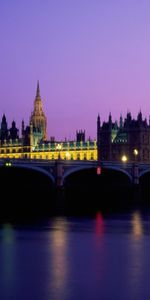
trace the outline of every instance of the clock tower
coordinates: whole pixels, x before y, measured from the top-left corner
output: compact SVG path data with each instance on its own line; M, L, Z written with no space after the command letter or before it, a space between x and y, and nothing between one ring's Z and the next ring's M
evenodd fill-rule
M38 80L37 87L36 96L34 102L34 109L32 113L31 114L30 120L30 124L32 124L33 128L33 135L36 134L40 135L42 140L46 140L47 138L47 131L46 133L47 127L47 120L45 114L43 110L43 105L40 94L39 82Z

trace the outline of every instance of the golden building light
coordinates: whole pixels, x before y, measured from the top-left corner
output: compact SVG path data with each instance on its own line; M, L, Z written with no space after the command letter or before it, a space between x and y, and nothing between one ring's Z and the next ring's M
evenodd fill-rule
M124 162L127 162L128 159L126 155L123 155L121 159L123 163Z
M136 157L138 154L138 150L136 149L135 148L133 152Z

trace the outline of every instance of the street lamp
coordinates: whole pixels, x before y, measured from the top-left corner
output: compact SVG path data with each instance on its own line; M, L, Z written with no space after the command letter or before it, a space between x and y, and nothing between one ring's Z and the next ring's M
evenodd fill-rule
M138 164L136 162L138 153L139 153L137 149L134 149L133 152L134 156L133 169L133 182L136 186L139 182L139 171Z
M128 159L126 155L123 155L121 159L123 163L124 162L127 162Z
M133 150L134 156L134 161L136 161L136 158L138 154L138 150L136 149Z

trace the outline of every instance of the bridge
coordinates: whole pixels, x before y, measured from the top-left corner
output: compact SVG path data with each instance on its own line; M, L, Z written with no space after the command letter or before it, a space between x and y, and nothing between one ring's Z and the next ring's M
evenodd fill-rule
M100 176L104 169L118 171L124 173L129 179L132 184L138 185L140 177L146 173L150 172L150 163L134 162L130 162L108 161L101 161L99 162L95 160L63 160L59 159L55 160L51 160L23 159L0 159L0 167L4 167L11 168L11 167L31 169L44 174L50 178L53 183L57 187L61 187L64 185L66 177L73 173L82 170L91 169L95 169L95 173L96 172L100 174L96 176ZM98 167L100 172L97 172Z

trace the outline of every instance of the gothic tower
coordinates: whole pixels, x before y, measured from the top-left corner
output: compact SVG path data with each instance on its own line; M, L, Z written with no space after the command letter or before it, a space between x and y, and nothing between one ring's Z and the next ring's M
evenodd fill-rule
M0 134L0 139L3 141L8 138L8 130L6 118L5 114L3 114L1 125Z
M100 150L101 152L100 147L100 130L101 128L100 117L98 113L97 122L97 151L98 163L100 163Z
M30 120L30 125L32 122L33 129L33 133L41 133L43 141L47 139L47 135L46 131L47 123L46 117L43 110L43 106L40 94L39 82L38 80L37 87L36 96L34 102L34 109L31 115Z

